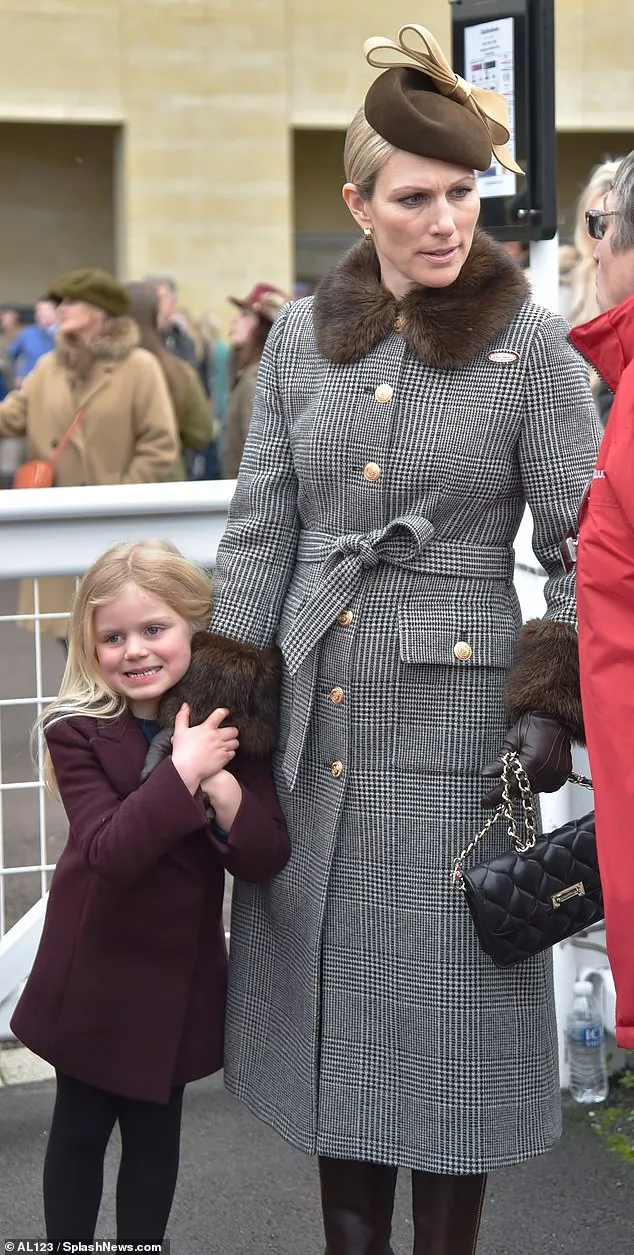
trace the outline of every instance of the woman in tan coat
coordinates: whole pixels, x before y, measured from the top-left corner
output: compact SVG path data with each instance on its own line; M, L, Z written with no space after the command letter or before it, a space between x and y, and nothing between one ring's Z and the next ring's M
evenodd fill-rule
M176 417L181 450L174 478L186 479L186 472L183 454L185 449L197 451L207 447L213 437L213 428L210 403L206 396L196 370L186 362L178 358L164 346L158 331L158 297L154 285L146 282L132 282L125 287L130 301L130 316L136 322L139 332L141 345L157 359L160 365L170 394Z
M229 298L240 309L234 318L231 329L231 343L234 355L235 378L229 398L224 425L225 430L222 469L223 478L233 479L237 476L250 423L259 365L268 335L275 318L282 307L290 298L279 289L266 284L257 284L245 299Z
M127 315L130 301L124 289L109 273L94 268L72 271L54 284L47 296L58 303L58 334L55 351L41 358L19 391L11 392L0 405L0 436L26 436L28 458L51 459L78 412L82 414L56 465L55 484L61 487L87 485L154 482L172 479L180 450L175 415L161 367L152 355L139 347L139 335L136 325ZM56 576L39 582L41 613L65 612L69 609L75 580ZM63 639L67 635L66 619L42 620L42 631ZM30 582L21 589L20 613L33 613L32 589Z

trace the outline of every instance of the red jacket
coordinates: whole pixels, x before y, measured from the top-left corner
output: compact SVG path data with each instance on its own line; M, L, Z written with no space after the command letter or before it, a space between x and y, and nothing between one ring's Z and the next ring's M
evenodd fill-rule
M617 1044L634 1049L634 296L570 333L570 338L616 394L598 456L594 477L581 508L577 565L577 595L581 691L587 742L595 794L596 834L605 906L607 946L617 992Z
M141 786L139 782L148 744L135 718L128 712L112 722L77 717L54 725L46 735L70 826L69 838L53 875L42 937L34 966L10 1024L16 1036L38 1055L80 1081L135 1099L166 1102L171 1087L212 1073L222 1066L227 957L222 916L224 869L246 881L268 880L285 866L291 849L275 793L269 759L238 755L234 772L243 787L243 799L226 844L215 838L207 822L201 793L191 796L168 756Z

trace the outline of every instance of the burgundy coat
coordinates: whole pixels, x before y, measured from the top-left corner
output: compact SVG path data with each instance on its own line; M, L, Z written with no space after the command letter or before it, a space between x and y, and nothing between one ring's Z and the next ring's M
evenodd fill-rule
M227 957L222 916L224 869L246 881L266 881L282 869L290 851L285 825L278 805L268 757L237 756L232 770L242 785L243 799L226 844L215 838L207 822L201 792L192 797L168 757L142 785L139 780L148 744L135 718L127 712L112 722L79 717L54 725L46 735L70 828L68 840L53 875L42 937L34 965L11 1022L13 1033L30 1049L62 1071L83 1082L135 1099L167 1102L170 1088L210 1074L222 1067Z

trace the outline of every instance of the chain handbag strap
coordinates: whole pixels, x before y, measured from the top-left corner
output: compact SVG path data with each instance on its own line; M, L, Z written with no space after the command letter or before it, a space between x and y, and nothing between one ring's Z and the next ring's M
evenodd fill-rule
M532 791L529 779L517 754L509 751L502 756L502 802L484 826L454 860L451 874L453 887L465 892L464 875L464 863L500 818L506 821L508 834L512 844L518 853L525 853L534 847L537 839L536 833ZM523 837L518 829L510 793L513 776L519 791L525 835ZM569 775L568 780L586 788L592 788L592 780L578 773L574 772Z

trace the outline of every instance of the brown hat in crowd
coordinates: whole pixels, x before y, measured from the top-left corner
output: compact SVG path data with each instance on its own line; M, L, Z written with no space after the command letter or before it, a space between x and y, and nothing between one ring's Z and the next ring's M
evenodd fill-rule
M365 117L371 127L394 147L404 151L483 171L489 168L493 155L501 165L518 174L523 173L505 146L510 138L507 101L499 93L473 86L455 74L431 33L422 26L410 24L402 27L395 43L382 37L372 37L364 42L364 53L370 65L385 70L370 87L364 102Z
M130 304L129 298L124 288L110 273L97 268L75 269L60 277L50 288L45 298L59 303L63 300L82 301L102 310L108 315L116 317L127 314Z
M233 304L242 309L256 314L265 321L272 323L283 306L291 299L289 295L278 288L265 283L257 283L243 300L232 296L228 298Z

